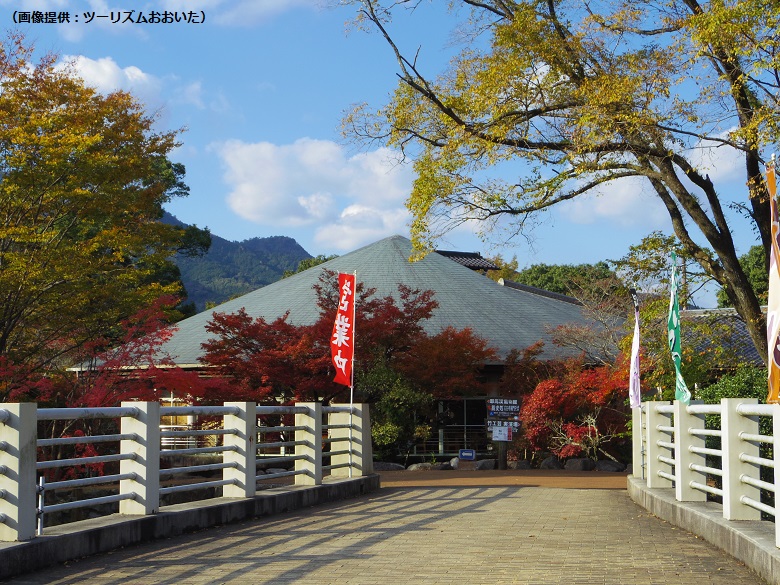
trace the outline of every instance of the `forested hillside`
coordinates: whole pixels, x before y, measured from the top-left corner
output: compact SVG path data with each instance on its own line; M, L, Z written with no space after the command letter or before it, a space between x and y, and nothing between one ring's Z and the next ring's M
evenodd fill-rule
M233 242L212 234L211 248L204 257L176 257L175 262L180 268L184 285L188 294L188 301L194 302L198 311L204 310L207 302L218 304L230 299L281 279L285 270L295 271L300 261L312 257L294 239L283 236L250 239L239 242ZM163 221L176 225L185 225L167 212Z

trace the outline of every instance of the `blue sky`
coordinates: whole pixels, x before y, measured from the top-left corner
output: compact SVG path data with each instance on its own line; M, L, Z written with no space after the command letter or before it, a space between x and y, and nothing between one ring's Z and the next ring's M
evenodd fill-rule
M4 29L20 29L39 51L51 51L70 61L86 82L104 91L120 88L133 92L151 110L158 112L160 129L186 128L172 160L186 164L190 197L171 203L168 209L182 221L209 227L214 234L232 240L279 235L294 237L310 254L340 254L396 233L408 236L408 215L403 204L414 178L411 166L399 164L393 152L378 147L362 149L342 139L340 121L352 104L365 102L377 108L387 101L396 81L394 57L382 38L350 27L355 10L331 0L13 0L0 0L0 21ZM653 196L638 183L625 182L608 187L600 196L574 201L544 216L531 241L521 238L500 249L481 242L465 225L440 242L439 248L517 256L521 267L536 263L573 264L618 258L652 230L671 231L666 213ZM420 45L418 64L431 74L442 70L453 47L449 37L453 21L441 2L423 6L413 19L395 19L391 30L411 53ZM123 24L110 22L111 13L124 15L132 10L204 11L205 24ZM744 198L738 163L726 154L703 151L702 158L715 174L732 181L736 201ZM13 24L14 10L69 12L71 24ZM734 232L743 253L756 241L747 223L737 221Z

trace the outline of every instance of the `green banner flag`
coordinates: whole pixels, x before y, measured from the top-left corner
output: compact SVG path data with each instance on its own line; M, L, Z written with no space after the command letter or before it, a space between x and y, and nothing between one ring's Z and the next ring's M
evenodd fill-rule
M677 269L677 259L676 254L672 251L671 258L672 264L670 290L670 303L668 321L668 338L669 346L675 368L676 375L675 382L675 399L679 400L686 404L689 404L691 395L683 378L681 371L681 347L680 324L678 295L679 281L679 275Z

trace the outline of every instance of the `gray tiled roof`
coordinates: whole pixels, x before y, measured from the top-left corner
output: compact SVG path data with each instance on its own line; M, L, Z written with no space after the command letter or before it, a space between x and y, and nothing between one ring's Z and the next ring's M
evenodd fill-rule
M430 254L420 261L410 263L411 241L401 236L392 236L242 296L180 322L177 330L163 348L179 365L195 365L202 355L201 344L208 336L205 327L214 312L233 313L243 307L252 316L272 320L289 311L289 321L294 324L310 324L317 320L318 312L312 287L317 281L323 267L339 272L356 273L358 280L370 288L376 288L376 296L398 295L397 283L424 290L433 289L439 306L425 328L433 335L449 325L459 329L469 327L478 335L489 340L489 344L497 349L502 358L513 348L524 349L540 340L545 342L543 359L571 356L571 351L553 345L547 331L548 327L570 322L585 323L578 305L530 291L502 286L482 275L436 253Z
M497 270L500 268L495 263L482 257L479 253L473 253L453 251L435 250L435 252L473 270Z

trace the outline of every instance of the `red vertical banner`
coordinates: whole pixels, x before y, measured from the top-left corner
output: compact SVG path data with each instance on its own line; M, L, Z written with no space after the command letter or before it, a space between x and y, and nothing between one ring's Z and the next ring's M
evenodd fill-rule
M352 370L354 354L355 328L354 318L355 314L355 295L356 279L354 274L339 273L339 304L331 338L331 346L332 360L336 373L334 382L347 386L352 387Z

